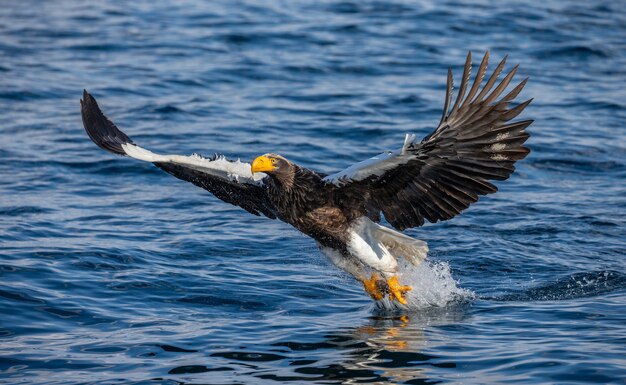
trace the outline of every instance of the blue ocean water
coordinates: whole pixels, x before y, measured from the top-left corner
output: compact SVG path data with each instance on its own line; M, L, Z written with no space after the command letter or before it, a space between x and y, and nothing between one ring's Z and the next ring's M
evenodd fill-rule
M0 384L141 384L406 383L521 384L626 383L626 10L616 1L474 2L327 1L93 2L22 0L1 5L0 20ZM406 132L428 135L438 121L443 103L446 71L450 65L458 78L468 49L478 58L490 48L493 63L508 52L511 64L521 63L518 78L531 77L520 99L536 98L522 117L535 119L528 145L533 151L497 194L484 198L454 220L406 231L430 244L429 263L411 274L413 309L393 312L376 306L355 281L341 274L322 257L312 241L282 223L252 216L150 166L105 153L89 141L82 127L78 102L84 87L95 95L106 113L139 144L162 153L219 152L246 160L267 152L277 152L314 169L330 173L386 149L399 148Z

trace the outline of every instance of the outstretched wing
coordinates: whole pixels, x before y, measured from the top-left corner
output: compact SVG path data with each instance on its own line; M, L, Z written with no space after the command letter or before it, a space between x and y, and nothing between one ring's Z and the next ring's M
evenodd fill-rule
M482 61L472 86L466 96L471 73L471 52L467 57L457 97L451 108L453 83L452 71L448 71L446 95L442 117L438 127L420 142L415 141L415 135L407 135L403 147L398 151L384 153L326 177L324 181L335 186L335 195L338 203L357 205L371 218L379 220L381 211L391 225L400 230L423 225L425 219L431 222L450 219L478 200L480 195L494 193L498 189L489 181L507 179L514 170L514 163L529 154L529 149L522 146L529 136L524 130L534 121L530 120L508 123L520 114L532 99L510 108L511 103L526 84L527 78L498 100L517 70L517 66L492 90L506 62L505 56L481 90L481 84L486 72L489 55L488 51Z
M101 148L113 153L152 163L163 170L178 178L192 183L207 190L223 201L240 207L253 214L258 215L262 214L272 219L276 218L275 209L267 197L267 190L264 186L264 174L259 173L252 175L250 164L238 161L231 161L219 154L209 159L196 154L190 156L170 155L159 155L136 145L128 136L117 128L101 111L94 97L88 93L84 91L81 107L82 120L86 131L93 142Z

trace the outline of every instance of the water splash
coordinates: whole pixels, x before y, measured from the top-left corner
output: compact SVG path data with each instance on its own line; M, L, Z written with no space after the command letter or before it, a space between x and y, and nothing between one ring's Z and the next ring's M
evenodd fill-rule
M381 310L390 310L421 309L432 307L443 307L452 303L456 303L471 299L475 297L474 292L459 287L457 281L452 277L451 268L447 262L433 262L428 260L418 266L413 266L403 262L400 267L399 281L404 285L408 285L412 286L412 290L407 293L407 305L403 305L386 297L382 300L376 302L377 308Z

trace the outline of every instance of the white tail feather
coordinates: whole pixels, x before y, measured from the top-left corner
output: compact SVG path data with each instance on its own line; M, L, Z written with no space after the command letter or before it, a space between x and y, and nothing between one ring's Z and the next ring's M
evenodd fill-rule
M415 239L389 228L381 226L372 222L374 229L374 237L386 246L391 254L396 258L402 257L414 266L418 266L425 260L429 249L427 243L421 240Z
M426 242L412 238L389 228L384 227L372 221L368 218L362 217L354 223L351 229L351 236L347 246L350 253L367 266L384 274L395 274L398 270L398 259L403 258L411 264L417 266L423 262L427 255L428 249Z

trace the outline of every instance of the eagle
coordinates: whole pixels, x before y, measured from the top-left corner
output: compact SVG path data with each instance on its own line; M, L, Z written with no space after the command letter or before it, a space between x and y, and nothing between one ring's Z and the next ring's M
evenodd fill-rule
M515 162L526 157L530 151L523 145L530 136L525 130L534 120L511 121L525 109L533 99L512 105L529 78L522 81L501 98L517 71L516 65L501 81L497 81L506 63L506 55L482 86L487 71L489 55L487 50L471 85L472 55L468 53L458 91L453 103L453 74L449 67L443 110L439 123L429 135L418 141L415 134L407 134L401 147L392 151L386 151L332 174L324 174L297 164L278 154L268 153L257 157L250 163L227 159L223 154L206 157L196 154L190 156L157 154L139 146L102 113L94 97L85 90L81 102L82 121L89 137L97 146L112 153L152 163L163 171L206 190L225 202L238 206L252 214L283 221L315 240L321 251L334 265L355 277L374 300L388 299L407 305L407 294L412 288L399 280L402 259L410 265L419 265L427 257L428 243L402 234L403 230L453 218L478 200L480 196L497 192L497 187L491 182L507 179L514 171ZM392 228L383 225L383 218Z

